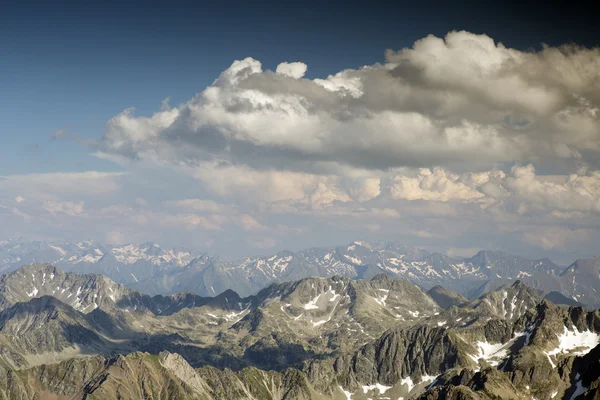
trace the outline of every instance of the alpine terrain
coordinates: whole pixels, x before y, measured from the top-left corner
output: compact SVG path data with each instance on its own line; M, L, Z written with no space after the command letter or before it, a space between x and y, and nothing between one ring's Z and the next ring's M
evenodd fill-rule
M457 259L438 253L429 253L424 250L395 243L377 243L357 242L333 248L313 248L297 252L285 251L261 257L247 257L234 261L225 261L197 250L185 249L164 249L156 244L109 246L89 241L74 243L57 243L8 241L0 243L0 271L9 272L27 264L37 262L50 263L63 270L83 274L101 274L132 289L153 295L171 295L184 291L191 291L203 296L214 296L230 289L242 296L250 296L272 283L288 282L316 276L325 277L341 276L354 279L370 279L379 274L408 280L426 290L441 286L469 299L476 298L489 291L519 280L546 293L556 292L573 301L591 308L600 308L600 276L597 272L600 268L600 258L578 260L567 267L558 266L548 259L531 260L499 251L481 251L469 258Z
M323 399L341 400L392 399L469 399L526 398L547 399L597 398L600 394L600 311L588 311L580 306L554 305L539 291L518 280L469 301L456 292L437 286L427 292L407 279L393 279L382 273L367 279L351 279L343 276L317 277L272 284L250 296L242 297L230 289L211 297L187 292L150 296L134 290L101 275L68 273L49 264L30 264L0 277L0 398L9 399Z

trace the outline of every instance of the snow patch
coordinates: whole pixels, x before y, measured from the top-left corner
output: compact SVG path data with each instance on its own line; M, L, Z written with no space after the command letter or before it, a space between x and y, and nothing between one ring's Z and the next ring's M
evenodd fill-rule
M580 356L587 354L600 343L600 335L597 334L588 330L580 332L576 329L570 332L565 326L562 334L558 336L559 343L558 347L546 353L553 367L555 366L550 357L559 354L564 354L568 353L573 355Z
M469 356L477 363L479 359L483 359L493 366L498 365L499 361L494 359L502 358L506 356L507 350L502 348L506 346L505 344L499 343L495 344L491 344L487 342L477 341L478 354Z
M409 377L403 378L400 382L401 385L407 385L408 387L408 392L410 392L413 388L415 386L412 380L409 375Z
M386 386L379 383L375 383L377 384L366 386L362 386L363 393L365 394L372 390L377 390L381 394L383 394L393 387L391 386Z
M319 309L319 308L316 304L321 295L322 294L320 294L315 297L315 298L308 302L309 303L304 304L303 308L306 310Z
M52 245L48 245L48 247L49 247L57 252L63 257L67 254L65 250L60 247Z
M345 390L342 386L338 386L339 388L345 396L346 396L347 400L351 400L352 398L352 393L348 391Z
M383 291L385 294L377 298L374 298L375 301L380 305L384 307L386 307L386 301L388 297L389 290L383 289L378 289L379 291Z

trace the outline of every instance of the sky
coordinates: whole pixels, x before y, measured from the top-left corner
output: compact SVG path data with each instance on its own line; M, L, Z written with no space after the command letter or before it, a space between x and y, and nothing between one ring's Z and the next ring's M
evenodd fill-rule
M199 2L110 2L7 2L0 6L0 240L95 240L107 243L157 242L164 246L196 247L225 258L345 243L355 239L398 241L453 255L470 256L479 249L503 250L532 257L547 256L561 263L598 254L600 199L600 39L594 18L600 8L575 7L566 2L544 8L525 2L489 6L474 2L299 2L228 2L222 5Z

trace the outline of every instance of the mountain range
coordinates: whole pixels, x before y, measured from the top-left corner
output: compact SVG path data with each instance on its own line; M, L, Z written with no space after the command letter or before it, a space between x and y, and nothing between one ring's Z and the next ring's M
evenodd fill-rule
M101 274L130 288L152 295L170 295L184 291L191 291L202 296L213 296L228 289L233 290L243 296L249 296L272 283L293 281L309 277L324 277L341 276L354 279L369 279L379 274L384 274L392 278L407 279L426 290L439 286L455 291L469 299L473 299L518 279L546 293L556 292L573 301L591 308L600 307L600 273L600 257L577 260L567 267L558 266L548 259L531 260L499 251L481 251L472 257L458 259L395 243L377 243L357 242L332 248L313 248L297 252L285 251L261 257L247 257L234 261L225 261L202 252L183 248L164 249L156 244L109 246L89 241L74 243L56 243L7 241L0 243L0 271L9 272L23 265L37 262L50 263L64 270L84 274L90 273Z
M216 296L201 296L188 292L165 296L143 294L101 275L68 273L50 264L31 264L0 276L0 399L279 399L332 400L401 399L519 399L526 398L547 399L596 398L600 395L600 311L550 303L541 292L518 280L471 300L447 288L436 287L427 292L413 282L380 274L368 279L352 279L341 276L308 278L270 285L245 298L228 289Z

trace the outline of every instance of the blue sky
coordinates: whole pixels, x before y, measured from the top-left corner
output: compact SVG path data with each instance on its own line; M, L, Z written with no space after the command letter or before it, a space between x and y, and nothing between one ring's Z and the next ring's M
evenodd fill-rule
M558 240L566 235L590 242L597 234L595 205L584 199L573 206L561 198L545 203L543 211L564 218L535 223L535 216L524 226L506 225L517 214L541 212L540 200L564 189L580 190L581 183L565 183L570 173L581 173L588 183L598 166L593 121L576 121L582 140L568 141L550 135L559 114L592 112L598 100L593 83L584 90L581 81L595 78L575 76L572 88L559 87L549 74L557 61L541 45L558 46L569 42L590 49L599 45L598 34L592 27L593 10L574 9L567 3L541 10L530 4L487 7L474 2L454 3L342 2L285 4L280 2L211 4L149 2L142 6L127 2L7 2L0 11L0 176L29 176L0 187L1 206L8 207L3 235L68 239L83 235L100 240L136 241L157 240L206 244L215 251L226 251L233 243L244 252L318 245L320 241L344 242L361 236L396 239L444 250L488 247L532 254L590 254L593 246ZM236 61L250 57L261 62L249 80L230 94L226 101L237 102L257 92L270 95L297 93L310 114L326 105L336 110L318 123L318 141L325 139L336 150L313 147L315 138L301 129L287 141L295 126L267 137L248 131L236 121L226 127L206 121L207 111L189 121L182 115L176 121L210 126L215 132L157 127L158 137L150 138L127 127L161 110L162 100L182 111ZM471 55L468 43L490 37L494 44L485 57L507 57L498 42L515 52L532 55L527 62L519 59L515 78L528 93L505 94L495 80L482 84L483 91L456 75L450 85L440 82L446 72L418 58L431 50L415 46L429 35L444 39L457 55L455 65ZM349 128L334 134L330 116L338 122L400 106L399 118L415 113L448 134L459 125L482 130L472 134L473 150L463 144L456 159L441 139L426 150L410 140L420 128L414 120L393 121L400 134L387 143L380 129L362 124L364 149L355 148L340 139ZM64 191L33 193L26 180L37 174L94 172L114 174L100 177L103 196L78 193L62 181ZM90 227L90 221L111 207L141 207L166 221L163 234L152 236L146 228ZM381 78L361 72L360 67L391 63L404 85L395 90L416 96L407 107L392 99L381 105L383 93L369 87ZM196 199L235 208L237 218L246 218L246 228L220 226L225 217L211 214L199 220L198 207L174 212L164 203ZM499 200L464 174L493 171L505 173L500 185L503 191L519 191L520 200L491 212L487 202L498 205ZM303 181L302 187L269 188L243 187L258 197L238 196L225 180L243 173L257 182ZM395 210L404 225L397 229L379 222L357 222L340 214L374 212ZM532 166L541 193L526 193L513 182L510 168ZM282 74L268 75L283 62L299 62L308 67L299 84L281 81ZM462 212L472 216L472 225L457 238L449 237L455 221L432 210L444 209L448 213ZM441 168L444 181L423 195L424 177L417 168ZM245 171L211 181L203 173L223 163ZM303 212L281 212L282 203L291 199L264 195L285 190L302 205ZM508 115L514 120L533 119L532 128L514 127L514 132L489 134L490 130L502 129ZM457 102L467 101L460 110L430 109L441 101L433 91ZM570 63L596 63L595 52L575 51ZM185 234L172 235L182 214L194 222ZM422 187L419 195L396 186L416 178ZM108 121L132 106L136 111L114 123L111 132ZM357 81L362 90L354 101L346 90ZM462 29L473 36L456 36L457 46L445 35ZM490 147L490 136L499 143L498 153L482 156ZM584 213L579 222L565 223L566 213ZM318 86L339 94L335 100L315 91ZM77 180L85 176L47 175L48 179ZM519 136L520 145L513 148L501 141ZM385 50L418 49L386 57ZM373 197L358 194L358 187L379 193ZM215 143L227 143L227 151L215 151ZM305 235L319 225L322 236ZM60 129L65 133L57 141L49 138ZM481 74L488 74L487 65L477 64ZM346 70L337 81L327 77ZM413 82L419 70L430 72ZM539 68L539 79L526 72ZM529 105L518 99L521 95L532 99ZM438 194L453 184L453 193ZM393 202L384 194L393 188ZM339 210L352 202L354 208ZM435 233L441 223L444 233ZM229 184L239 187L247 181Z

